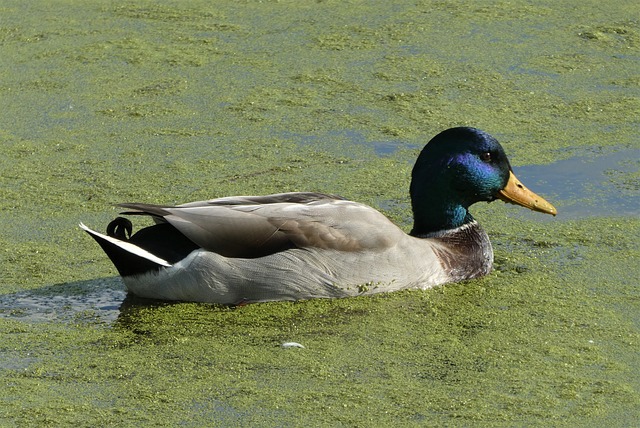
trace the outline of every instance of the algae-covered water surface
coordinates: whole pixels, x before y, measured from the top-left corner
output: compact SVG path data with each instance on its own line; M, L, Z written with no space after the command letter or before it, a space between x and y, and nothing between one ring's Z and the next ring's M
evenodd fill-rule
M494 2L234 1L23 2L8 0L0 4L0 184L0 425L17 426L176 426L335 426L434 425L489 426L631 426L640 421L639 208L640 27L633 2L575 2L527 1ZM521 181L556 205L560 214L552 219L497 202L473 207L474 215L490 233L495 251L495 272L484 278L434 289L348 299L266 303L233 308L202 304L149 302L128 297L110 262L76 224L82 221L101 230L117 213L114 202L178 203L229 195L305 190L334 193L375 206L407 230L411 225L408 189L411 166L421 147L438 131L457 125L476 126L496 136L504 146ZM283 348L285 341L305 346Z

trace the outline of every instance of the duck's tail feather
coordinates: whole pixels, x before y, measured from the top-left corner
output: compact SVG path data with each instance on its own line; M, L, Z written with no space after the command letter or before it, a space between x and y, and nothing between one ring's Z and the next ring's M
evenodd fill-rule
M134 275L158 269L162 267L169 267L173 265L163 259L138 246L126 241L109 236L95 231L80 222L79 227L85 231L95 239L116 267L121 276L127 276Z

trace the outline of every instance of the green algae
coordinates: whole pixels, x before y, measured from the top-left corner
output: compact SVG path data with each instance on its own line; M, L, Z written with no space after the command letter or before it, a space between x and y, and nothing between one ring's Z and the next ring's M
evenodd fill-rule
M627 313L637 313L636 273L627 268L640 249L628 230L639 225L637 221L596 219L547 227L527 221L514 221L501 233L491 230L497 241L497 272L482 280L447 286L429 292L411 291L367 298L252 305L235 309L191 303L127 306L110 329L91 325L27 324L2 320L7 330L2 343L13 364L26 367L5 371L11 392L3 399L8 415L20 415L17 421L42 421L43 405L56 423L135 423L162 420L164 424L198 425L209 419L223 423L296 424L301 415L320 424L393 424L400 420L435 424L448 423L505 425L539 423L570 426L589 420L595 425L615 415L625 421L637 416L638 392L629 380L634 377L638 341L637 320L627 318ZM306 349L281 349L279 344L293 340L303 344ZM43 399L51 394L50 387L56 391L56 399ZM497 220L486 226L505 228ZM611 269L625 274L610 278ZM8 398L17 395L24 397L18 402Z
M116 273L97 246L76 227L79 220L100 228L118 212L111 204L123 201L176 203L227 195L312 190L335 193L379 207L406 229L411 225L406 193L412 163L425 140L450 125L475 125L498 136L515 165L546 163L589 152L638 147L638 22L627 19L636 11L626 2L492 2L203 2L78 2L70 0L54 3L4 2L0 9L0 97L2 101L0 175L0 293L6 296L21 291L77 295L77 284ZM638 372L638 218L595 218L570 220L523 216L518 208L495 204L475 206L473 212L493 237L497 268L488 278L426 291L342 300L260 304L235 309L193 304L125 305L116 322L104 322L90 313L44 322L21 319L19 313L3 313L0 321L3 391L0 395L0 422L17 425L357 425L629 425L638 419L640 396ZM613 189L637 198L637 174L609 172ZM390 140L395 150L378 157L372 145ZM280 343L301 342L306 349L281 349Z

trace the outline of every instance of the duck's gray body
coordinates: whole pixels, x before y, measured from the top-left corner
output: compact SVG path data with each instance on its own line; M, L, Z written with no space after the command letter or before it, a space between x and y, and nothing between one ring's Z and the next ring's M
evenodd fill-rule
M154 269L122 276L127 289L138 296L159 299L235 304L241 302L346 297L415 288L425 289L441 284L485 275L491 270L492 252L488 237L475 221L445 233L429 237L416 237L406 234L383 215L369 206L321 194L309 193L287 193L260 197L250 196L223 198L169 207L140 204L123 204L132 213L153 215L158 223L168 222L199 246L174 264L158 259ZM84 227L100 244L131 253L131 242L103 235ZM152 259L141 251L139 258Z

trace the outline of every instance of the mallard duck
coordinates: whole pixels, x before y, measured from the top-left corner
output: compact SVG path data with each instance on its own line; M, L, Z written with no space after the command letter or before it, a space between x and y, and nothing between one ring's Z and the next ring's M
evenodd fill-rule
M432 139L421 152L412 171L410 192L414 223L409 235L372 207L328 194L304 192L284 193L262 196L236 196L189 203L176 206L129 203L118 204L127 210L121 214L151 216L156 224L142 229L131 236L132 223L124 217L118 217L108 225L106 235L80 224L100 245L117 268L129 292L141 297L168 300L235 304L264 301L346 297L415 288L425 289L439 285L483 276L492 271L493 253L489 237L467 210L473 203L498 199L544 213L556 215L556 209L549 203L523 186L514 175L504 150L495 138L480 130L468 127L458 127L443 131Z

